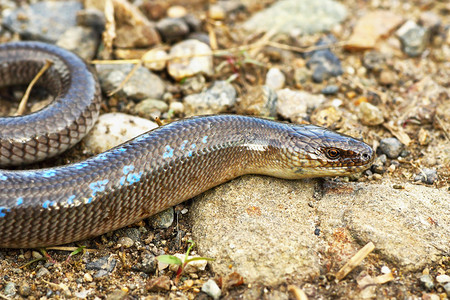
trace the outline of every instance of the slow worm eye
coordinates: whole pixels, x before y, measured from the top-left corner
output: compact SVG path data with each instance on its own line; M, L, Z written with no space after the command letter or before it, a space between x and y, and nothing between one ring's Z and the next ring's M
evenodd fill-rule
M326 149L325 153L328 158L331 159L335 159L339 157L340 155L340 151L338 149L334 148L328 148L330 149Z

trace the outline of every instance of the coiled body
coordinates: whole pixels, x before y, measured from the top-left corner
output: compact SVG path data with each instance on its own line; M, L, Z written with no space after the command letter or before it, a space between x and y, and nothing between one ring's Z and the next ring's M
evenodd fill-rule
M47 169L23 171L0 170L0 247L12 248L45 246L66 243L92 237L133 223L192 197L219 184L244 174L263 174L287 178L345 175L366 169L373 161L372 149L362 142L316 126L298 126L249 117L225 115L186 119L157 128L113 149L84 161L65 166ZM72 76L72 82L78 78ZM87 105L92 108L98 105Z

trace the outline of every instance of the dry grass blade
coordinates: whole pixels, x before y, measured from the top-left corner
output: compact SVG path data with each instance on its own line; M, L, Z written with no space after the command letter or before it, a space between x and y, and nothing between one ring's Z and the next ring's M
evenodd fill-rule
M390 281L394 280L394 276L393 276L392 272L378 276L374 278L374 282L377 284L383 284Z
M20 116L24 114L29 97L30 94L32 89L37 81L41 78L45 71L48 70L53 63L51 61L47 60L45 64L36 75L30 83L27 88L23 97L22 98L16 113L15 116Z
M336 273L336 277L337 281L342 279L356 267L360 264L363 259L375 249L374 243L370 242L367 244L361 249Z
M224 56L245 51L249 51L253 49L258 49L265 46L271 46L275 48L284 49L288 49L299 53L308 52L316 50L328 48L340 47L346 44L342 43L339 43L327 45L313 46L303 48L295 47L288 45L264 40L250 44L231 48L217 50L213 50L211 54L215 56ZM140 64L144 62L157 62L175 60L190 58L207 56L212 55L207 53L203 53L201 54L195 54L176 56L169 56L165 58L161 58L148 60L137 59L117 60L92 60L91 63L94 64Z
M137 64L135 64L132 69L127 75L123 81L120 84L117 88L107 94L108 96L112 96L113 95L122 89L124 86L130 79L136 71L141 65L141 63Z
M449 131L446 127L444 123L436 114L435 118L437 121L439 125L442 129L448 141L449 140L450 142L450 135Z
M294 296L296 300L308 300L308 298L305 292L301 289L296 286L292 285L289 285L288 287L288 291L292 293Z

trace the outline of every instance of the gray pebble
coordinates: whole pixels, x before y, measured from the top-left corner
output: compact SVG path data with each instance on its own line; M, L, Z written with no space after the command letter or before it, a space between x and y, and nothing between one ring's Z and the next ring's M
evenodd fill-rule
M421 172L415 176L414 180L417 181L421 181L426 184L432 185L438 178L437 174L437 170L433 169L424 168L423 170L422 168L423 173Z
M134 270L148 274L152 274L156 271L157 265L157 261L154 255L150 253L146 253L142 254L142 262L137 264L132 267L133 269Z
M165 229L171 226L174 220L174 212L173 207L171 207L149 218L149 221L152 227L155 228L161 229Z
M184 95L188 95L196 93L200 93L206 86L206 81L205 77L201 74L196 74L195 76L186 78L180 86L181 90L182 91Z
M164 82L157 76L144 67L139 67L133 74L123 87L117 94L124 97L136 100L140 100L148 98L160 99L164 93L165 87ZM101 86L104 91L109 92L117 89L132 69L133 65L96 65Z
M193 32L197 32L201 31L202 27L202 22L199 18L192 14L186 14L185 16L181 17L184 22L188 25L190 31Z
M133 246L134 245L134 241L131 238L127 237L121 237L120 239L119 237L118 244L119 244L126 248L129 248Z
M188 37L188 39L191 39L199 41L209 46L211 45L210 42L210 38L208 34L201 32L192 32Z
M428 44L429 38L429 30L416 24L416 23L412 21L408 21L397 31L397 35L401 42L403 50L408 56L412 57L416 57L422 54Z
M235 105L236 101L236 91L232 85L226 81L216 81L212 86L203 93L195 94L190 95L184 98L185 112L187 116L211 114L223 113L229 111Z
M261 116L266 117L275 117L277 113L277 101L278 97L276 92L271 88L267 86L259 86L250 87L246 93L241 96L241 100L238 102L237 111L240 114L245 114Z
M136 242L140 241L141 237L141 232L138 228L134 228L134 227L132 228L127 228L123 230L125 235L129 238Z
M106 20L103 12L97 9L91 8L87 9L84 9L79 11L76 16L77 24L81 26L90 27L97 31L97 32L102 33L104 30L106 22Z
M328 49L320 49L307 54L309 57L306 66L313 71L312 77L314 81L319 83L326 79L331 77L335 77L341 75L343 71L339 58ZM320 39L316 44L316 46L321 46L330 44L336 42L336 39L331 35L325 37Z
M74 26L65 31L59 38L56 44L57 45L63 48L71 51L77 54L81 57L86 60L91 60L95 57L100 38L100 34L95 29L87 27L81 26Z
M368 70L374 72L379 72L384 69L385 69L386 65L386 56L382 53L375 51L369 51L364 54L364 55L362 59L363 66Z
M21 296L26 297L30 296L31 294L31 287L26 283L24 283L20 286L19 287L18 292Z
M134 108L137 113L141 116L147 118L151 118L160 117L163 113L168 111L168 107L169 107L164 101L153 99L147 99L140 101Z
M156 28L159 32L163 40L167 43L171 43L179 41L185 38L189 33L189 27L186 23L182 18L165 18L156 23Z
M215 300L219 299L221 295L221 291L217 284L214 280L210 279L205 283L204 283L201 290L205 293L211 297Z
M36 278L39 278L44 277L50 275L50 271L47 268L43 267L39 269L36 274Z
M422 275L419 280L424 287L428 290L432 290L434 287L435 286L432 278L430 275L426 274L427 275Z
M101 258L91 262L86 263L86 269L89 270L94 270L98 272L93 276L96 278L102 277L107 275L113 271L117 263L117 260L110 256L105 256Z
M396 138L385 138L380 141L380 144L379 148L381 152L382 153L386 154L390 159L396 159L401 153L404 148L404 145Z
M17 291L15 283L11 282L10 282L8 283L7 283L4 289L4 293L6 297L7 296L12 297L16 295Z
M374 163L371 168L371 169L374 173L383 174L386 172L386 168L385 166L387 159L387 158L386 154L378 155Z
M339 90L339 87L335 85L328 85L322 89L321 92L322 94L327 95L332 95L336 94Z

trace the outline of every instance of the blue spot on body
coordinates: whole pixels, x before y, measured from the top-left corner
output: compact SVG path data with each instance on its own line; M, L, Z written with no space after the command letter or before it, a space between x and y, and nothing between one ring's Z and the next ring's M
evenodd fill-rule
M97 154L97 158L102 160L106 160L107 158L107 153L102 153L98 155Z
M186 145L188 142L188 140L184 140L182 144L181 145L180 149L183 150L184 150Z
M86 202L87 204L92 202L93 198L94 197L92 197L88 198L88 200Z
M140 172L138 173L134 173L128 174L127 179L127 181L131 184L135 183L136 182L140 181L141 177L143 173L144 172Z
M18 206L22 204L23 204L23 199L24 198L21 197L17 198L16 205Z
M91 183L89 186L92 190L91 198L89 198L88 202L89 204L92 199L92 197L96 196L97 192L101 192L105 191L106 187L106 186L109 181L108 179L103 179L105 180L101 180Z
M188 157L192 157L193 153L193 151L189 151L188 153Z
M45 210L46 209L51 205L51 201L47 200L42 204L42 206Z
M71 205L75 202L72 200L74 200L76 196L74 195L72 195L68 198L67 202L70 206Z
M126 150L126 149L122 147L115 150L122 152L125 152Z
M48 178L56 175L56 171L54 170L46 170L45 172L44 170L42 176L46 178Z
M195 149L196 148L196 144L192 144L191 147L193 149Z
M122 187L125 183L126 177L124 176L122 176L119 182Z
M163 158L168 158L173 157L174 149L172 148L168 145L166 145L165 150L166 148L166 152L163 153Z
M126 176L130 171L134 170L134 166L132 165L126 165L125 167L124 165L123 172Z
M5 213L10 211L11 210L5 207L0 207L0 217L5 217L6 215Z
M205 135L202 140L202 142L206 144L207 142L208 137L209 136Z
M87 166L88 166L88 164L84 162L80 163L78 163L74 165L74 168L80 170L78 169L82 169Z
M9 178L7 176L1 173L0 174L0 180L6 180Z

